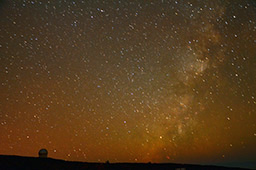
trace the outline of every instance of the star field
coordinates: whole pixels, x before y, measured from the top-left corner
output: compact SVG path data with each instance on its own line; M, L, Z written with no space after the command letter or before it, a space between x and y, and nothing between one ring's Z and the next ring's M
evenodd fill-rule
M47 148L50 157L78 161L143 162L176 162L214 164L221 163L248 162L256 168L256 19L256 2L251 0L222 1L199 0L123 1L86 1L56 0L51 1L35 0L8 1L3 0L0 3L0 121L0 154L36 156L39 149Z

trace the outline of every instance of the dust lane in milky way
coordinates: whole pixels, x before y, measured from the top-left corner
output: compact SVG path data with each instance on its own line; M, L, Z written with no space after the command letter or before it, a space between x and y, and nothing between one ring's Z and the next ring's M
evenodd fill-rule
M256 93L256 23L256 3L252 0L222 1L199 0L187 1L123 1L78 1L56 0L52 1L32 0L13 1L1 0L0 5L0 68L1 72L0 99L0 154L36 156L39 149L47 148L50 157L71 160L85 161L136 162L181 162L190 163L229 164L240 161L239 166L256 166Z

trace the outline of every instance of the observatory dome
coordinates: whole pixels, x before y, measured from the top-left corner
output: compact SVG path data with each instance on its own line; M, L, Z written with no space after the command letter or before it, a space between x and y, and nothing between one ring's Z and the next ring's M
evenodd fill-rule
M46 149L41 149L38 153L40 158L47 158L48 152Z

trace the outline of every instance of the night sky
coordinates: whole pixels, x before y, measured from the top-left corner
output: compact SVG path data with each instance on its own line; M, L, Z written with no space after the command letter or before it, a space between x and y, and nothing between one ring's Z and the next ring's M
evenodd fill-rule
M102 162L108 161L113 162L166 162L216 164L250 167L256 167L256 0L164 0L152 1L141 0L133 1L123 0L117 1L107 0L103 1L93 0L0 0L0 154L13 155L36 156L40 148L47 148L49 157L68 160Z

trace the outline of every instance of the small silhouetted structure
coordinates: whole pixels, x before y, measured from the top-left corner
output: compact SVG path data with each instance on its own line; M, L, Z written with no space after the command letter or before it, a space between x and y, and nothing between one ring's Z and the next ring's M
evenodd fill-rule
M47 158L48 154L48 151L45 149L41 149L38 153L40 158Z

